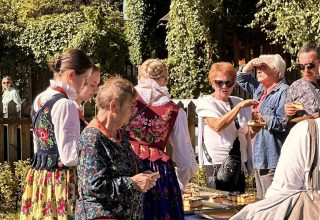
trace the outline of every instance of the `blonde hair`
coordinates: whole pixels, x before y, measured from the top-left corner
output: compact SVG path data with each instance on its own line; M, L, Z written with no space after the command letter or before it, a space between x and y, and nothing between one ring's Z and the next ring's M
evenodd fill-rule
M235 82L236 80L236 70L232 64L228 62L218 62L213 64L212 65L209 71L208 78L208 79L212 86L213 84L215 79L218 74L222 74L230 76L233 81Z
M149 59L142 63L142 64L138 69L138 79L153 79L168 78L168 70L166 65L162 60L158 59Z
M108 108L109 105L112 100L116 100L120 104L120 108L126 101L130 101L135 99L137 94L136 90L131 82L119 76L115 76L110 78L99 88L96 99L96 105L98 109L104 109Z

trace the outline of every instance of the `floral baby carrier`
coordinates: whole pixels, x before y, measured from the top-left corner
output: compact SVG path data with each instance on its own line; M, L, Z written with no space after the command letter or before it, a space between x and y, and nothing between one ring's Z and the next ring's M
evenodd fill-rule
M140 96L138 96L137 104L135 109L134 116L126 129L132 146L135 153L143 160L147 159L153 162L160 159L166 163L170 158L164 151L170 135L172 131L178 114L179 108L176 104L171 101L161 106L149 106L144 102Z
M51 111L53 106L59 99L66 98L66 95L62 94L63 93L59 93L55 95L41 106L41 108L36 112L33 108L31 113L32 117L32 121L34 126L33 131L34 131L35 143L38 147L38 151L34 155L32 164L32 168L39 170L44 170L42 169L48 170L65 168L60 159L57 145L54 132L54 125L52 124Z

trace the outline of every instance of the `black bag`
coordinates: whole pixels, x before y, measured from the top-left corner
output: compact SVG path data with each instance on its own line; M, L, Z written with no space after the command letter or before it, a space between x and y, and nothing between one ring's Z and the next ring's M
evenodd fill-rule
M217 180L226 184L230 186L231 187L236 187L237 185L238 180L241 173L241 162L240 143L238 137L237 137L234 142L231 151L230 151L228 156L226 157L218 170L217 175Z

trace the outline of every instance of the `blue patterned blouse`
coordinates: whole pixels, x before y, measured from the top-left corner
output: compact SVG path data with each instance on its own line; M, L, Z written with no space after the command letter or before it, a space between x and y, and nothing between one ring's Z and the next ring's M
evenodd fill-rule
M78 147L78 187L79 197L76 207L76 219L93 219L101 217L121 219L142 219L143 194L134 188L131 177L143 171L140 159L135 155L127 138L124 132L120 131L122 139L120 144L114 140L107 137L101 132L97 128L89 127L82 132Z

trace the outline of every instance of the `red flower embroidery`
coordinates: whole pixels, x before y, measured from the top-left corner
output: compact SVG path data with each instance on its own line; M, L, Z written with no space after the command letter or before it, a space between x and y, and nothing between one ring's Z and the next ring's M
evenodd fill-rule
M45 113L48 113L49 112L49 108L47 106L44 110Z
M66 208L66 204L65 200L61 199L58 201L57 213L60 214L60 215L65 213Z
M22 207L22 211L25 215L29 215L30 213L30 208L32 205L31 199L27 199Z
M41 129L38 129L38 135L41 141L45 143L47 143L49 136L48 132L44 129L43 128L39 128Z
M51 212L51 201L48 201L44 209L44 212L45 216L50 216Z

